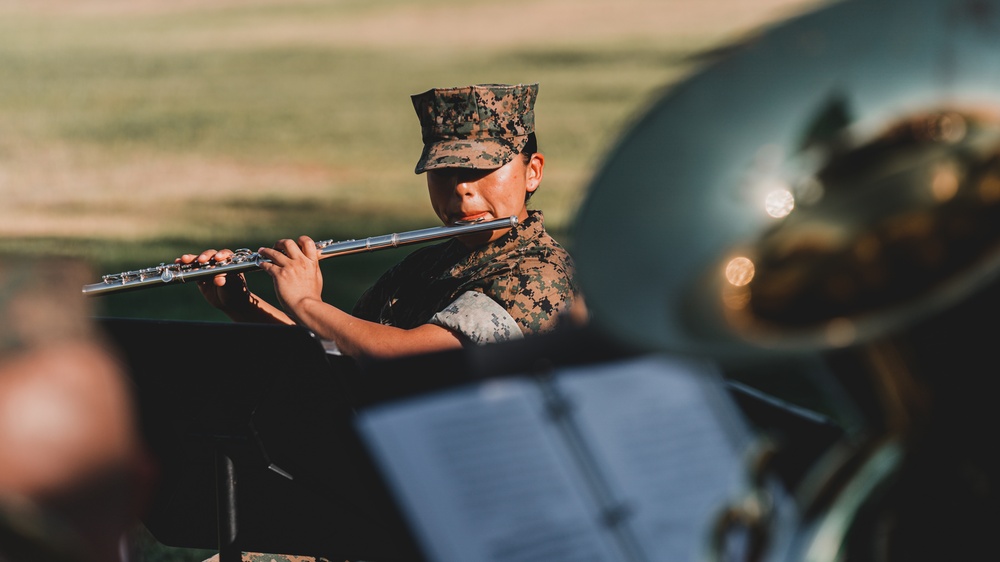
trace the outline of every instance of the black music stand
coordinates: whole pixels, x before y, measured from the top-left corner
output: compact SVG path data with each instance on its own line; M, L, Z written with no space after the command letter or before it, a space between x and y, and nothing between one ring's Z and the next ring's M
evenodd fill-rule
M222 323L102 319L100 323L123 357L132 376L143 434L159 466L159 481L143 522L157 541L170 546L219 550L221 562L238 562L242 551L322 556L332 559L417 560L422 559L388 492L351 425L352 405L341 380L358 372L349 358L328 355L306 330L294 327Z
M611 364L646 353L630 346L591 325L585 328L567 327L544 334L498 344L369 363L360 366L362 377L344 377L358 409L492 378L516 375L543 375L555 367L569 367L600 363ZM781 438L783 448L775 458L771 469L790 490L797 486L813 463L838 440L845 437L844 429L828 417L733 380L725 364L719 364L727 380L726 388L736 407L755 431ZM792 365L774 363L773 369L794 369Z

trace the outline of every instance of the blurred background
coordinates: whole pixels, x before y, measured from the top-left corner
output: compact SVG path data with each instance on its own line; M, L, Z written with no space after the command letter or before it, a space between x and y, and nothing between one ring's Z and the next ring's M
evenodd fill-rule
M753 37L771 24L818 6L818 0L509 0L505 2L367 0L0 0L0 252L84 258L100 274L152 266L204 248L257 248L285 237L344 240L439 225L428 204L424 179L412 172L421 148L420 130L408 96L431 88L484 83L541 83L536 110L540 148L547 156L545 181L530 206L544 210L548 229L572 251L572 221L591 178L620 134L665 90L735 44ZM223 321L188 285L109 295L94 301L98 316ZM413 248L337 258L324 262L326 301L347 309L371 282ZM162 547L139 528L136 538L138 560L201 560L213 553ZM271 283L265 274L249 273L251 289L268 296ZM621 221L657 220L638 209Z
M503 3L445 0L0 0L0 255L55 256L86 260L95 275L145 268L208 248L257 248L286 237L343 240L436 226L423 178L412 173L422 142L409 96L432 88L484 83L541 83L536 110L540 148L547 156L545 181L529 206L544 210L548 229L573 252L611 255L640 237L623 228L613 240L573 226L590 184L624 132L670 88L784 20L835 0L509 0ZM912 561L928 545L951 549L990 547L985 529L995 526L997 466L981 443L993 438L990 332L981 330L997 300L970 300L909 330L821 361L812 356L726 366L726 377L836 420L857 439L808 478L802 502L812 518L843 504L861 515L850 530L854 548ZM709 111L699 120L665 120L680 150L704 169L721 159L720 150L762 133L752 125L733 137L732 119L765 124L772 115L794 115L782 102L797 90L775 84L793 71L792 58L825 75L834 56L870 57L873 64L831 69L830 76L920 98L919 84L937 79L933 91L994 82L991 2L956 2L952 11L937 12L946 2L853 2L901 15L894 33L845 9L834 20L852 32L831 40L830 58L776 57L796 48L824 53L826 35L803 34L800 42L762 41L741 76L775 113L761 113L732 87L683 90ZM188 285L172 285L89 300L99 316L209 321L224 320ZM697 239L682 219L700 217L684 206L669 219L655 215L651 188L618 200L632 185L601 175L602 196L583 208L615 224L674 224L677 252L692 256ZM325 260L325 300L347 310L376 277L412 247ZM140 526L135 529L133 562L199 562L214 553L161 546ZM872 479L866 469L912 430L917 453L905 466L897 457ZM609 294L644 294L637 281L608 263ZM261 273L247 274L253 291L270 296L270 279ZM925 213L894 232L929 232ZM769 179L770 151L763 151L751 171ZM626 326L656 307L643 299L634 314L622 314ZM817 120L816 131L852 120L832 111L833 120ZM640 238L663 256L663 234ZM869 497L865 491L889 482L899 469L903 479ZM41 285L39 276L18 267L27 287ZM942 25L911 25L943 12ZM183 365L185 346L165 337ZM643 171L667 170L654 161L641 161ZM703 181L679 189L706 194ZM871 108L884 98L865 88ZM837 416L856 406L867 415ZM835 528L848 518L832 509ZM996 299L994 277L984 298ZM78 285L62 267L62 282ZM921 64L939 64L929 75ZM944 33L965 30L952 41ZM808 485L820 483L810 499Z
M549 229L572 250L571 225L589 179L622 130L668 87L734 43L753 36L769 24L817 6L816 0L513 0L506 2L367 0L0 0L0 250L84 257L102 274L146 267L207 248L257 247L306 233L316 239L342 240L439 225L428 204L424 179L412 172L421 147L419 127L408 96L431 88L493 82L540 82L537 125L540 148L548 156L545 181L531 205L544 211ZM98 304L100 315L205 320L222 318L201 302L194 287L179 286L103 297ZM327 300L348 309L363 289L411 248L325 261ZM252 289L266 293L270 284L263 274L249 274ZM625 220L655 220L639 210Z

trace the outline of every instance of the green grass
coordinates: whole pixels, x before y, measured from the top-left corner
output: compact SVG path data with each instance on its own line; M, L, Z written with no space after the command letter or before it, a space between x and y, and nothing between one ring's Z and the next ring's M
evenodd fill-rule
M395 53L369 50L308 47L209 52L138 54L116 51L0 54L0 122L34 142L61 142L95 148L120 157L133 157L148 150L270 162L307 162L359 171L358 181L393 170L392 177L406 178L419 152L421 137L407 96L433 86L486 81L540 81L542 86L538 104L539 135L544 147L563 167L589 169L624 123L659 87L682 70L671 53L662 54L627 45L551 52L527 50L457 56L428 61Z
M411 49L392 45L253 40L252 31L264 36L280 25L374 17L408 5L402 2L261 2L152 13L68 14L26 11L0 17L0 166L0 183L10 220L34 216L52 229L0 237L0 250L73 255L86 259L101 273L144 267L207 247L268 245L280 237L353 238L435 225L422 179L411 172L420 148L419 130L408 96L431 87L483 82L541 82L537 134L548 159L545 182L532 205L545 211L550 229L566 231L585 192L588 178L620 131L664 86L691 68L688 50L674 40L619 39L552 43L515 41L468 48L423 42ZM388 257L337 266L335 303L351 302ZM163 296L130 296L107 308L114 314L160 315L163 310L184 311L185 307L160 306ZM246 190L235 178L220 188L213 181L219 169L245 168ZM89 219L84 227L60 226L73 219ZM458 3L440 0L429 6L452 6ZM234 32L243 39L226 40Z
M365 226L374 212L392 223L433 222L421 178L411 172L420 148L419 130L407 96L430 87L480 82L539 81L542 85L537 110L541 148L550 157L546 180L536 199L555 229L567 226L585 190L587 180L623 126L664 86L691 66L677 44L624 39L607 42L551 45L519 42L467 49L423 45L412 49L373 45L270 43L263 41L204 43L206 35L248 28L267 34L269 17L279 23L354 17L393 9L395 3L299 3L272 5L266 3L171 12L160 16L75 17L32 14L0 18L0 166L10 166L5 184L9 213L19 208L57 222L67 211L108 223L149 212L150 205L171 217L154 216L132 237L144 241L163 236L194 236L212 244L222 230L238 236L252 235L263 201L280 201L303 206L289 225L335 222L349 228ZM171 178L154 169L122 196L112 199L118 168L197 157L205 175L179 178L175 182L205 182L196 198L173 196ZM287 170L281 178L242 193L216 190L211 183L213 169L223 165L320 169L327 179L305 185L299 171ZM59 161L65 175L52 178L51 163L40 157L52 149L69 153L69 161ZM123 239L119 232L96 227L61 236ZM84 191L73 191L72 179L76 173L103 175ZM53 191L44 204L22 202L18 192ZM224 208L220 216L197 211L209 207ZM334 213L314 201L327 201L338 206Z

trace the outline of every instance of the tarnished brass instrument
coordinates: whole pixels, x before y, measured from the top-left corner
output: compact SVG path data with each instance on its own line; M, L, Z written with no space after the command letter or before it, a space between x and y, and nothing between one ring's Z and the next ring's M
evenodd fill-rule
M903 0L838 1L777 26L728 51L657 101L626 133L597 174L575 222L574 256L593 322L633 346L716 358L731 372L753 368L760 381L793 379L827 393L825 406L844 424L845 439L819 458L792 492L798 519L792 529L782 527L761 508L736 507L727 518L766 538L747 560L888 561L990 558L995 550L988 530L1000 525L1000 465L989 453L1000 433L994 412L998 390L994 325L1000 313L1000 61L1000 1ZM809 365L789 374L788 364Z
M84 295L97 296L129 290L159 286L227 273L235 273L256 269L268 261L257 253L244 248L236 250L231 258L219 262L183 264L174 263L168 264L164 263L148 268L104 275L101 282L85 285L82 290ZM370 237L365 239L338 241L328 240L316 242L316 246L319 251L319 259L392 248L413 244L455 237L474 233L515 227L519 219L513 215L507 218L429 228Z

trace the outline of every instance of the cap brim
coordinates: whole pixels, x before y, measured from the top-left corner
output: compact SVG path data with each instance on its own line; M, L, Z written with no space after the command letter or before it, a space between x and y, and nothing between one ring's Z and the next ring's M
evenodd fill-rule
M522 151L529 137L524 136L501 138L467 139L444 140L425 145L420 158L415 168L415 173L419 174L429 170L444 168L461 168L490 170L502 167L512 160L515 155Z

